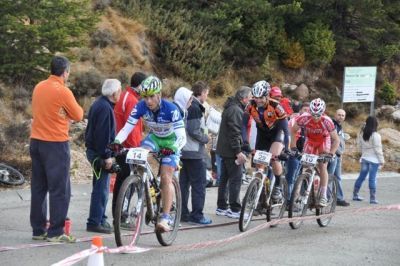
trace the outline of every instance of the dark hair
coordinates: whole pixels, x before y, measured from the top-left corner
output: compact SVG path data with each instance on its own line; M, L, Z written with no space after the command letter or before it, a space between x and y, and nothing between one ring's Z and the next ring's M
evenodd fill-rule
M373 116L369 116L366 121L365 128L364 126L363 133L363 137L364 141L368 141L372 135L373 133L377 131L378 123L377 118Z
M198 81L192 86L193 96L195 96L196 97L201 95L203 92L204 91L209 89L209 87L207 83L203 81Z
M70 67L70 63L68 59L66 57L60 56L54 56L52 59L50 67L51 73L52 75L61 76L65 71L69 72Z
M145 74L141 72L135 72L132 76L130 82L130 86L134 88L138 87L142 82L144 80L147 78L146 74Z

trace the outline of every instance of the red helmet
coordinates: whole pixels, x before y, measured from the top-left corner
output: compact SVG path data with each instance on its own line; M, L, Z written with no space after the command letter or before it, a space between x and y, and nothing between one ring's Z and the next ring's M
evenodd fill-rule
M282 97L282 93L280 88L276 86L274 87L272 87L270 91L270 97Z

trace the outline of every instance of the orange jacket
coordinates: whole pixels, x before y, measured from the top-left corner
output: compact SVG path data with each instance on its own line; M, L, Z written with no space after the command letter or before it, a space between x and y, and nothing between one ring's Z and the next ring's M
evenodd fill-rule
M54 75L51 75L48 79L38 83L34 89L32 97L32 113L33 119L31 131L31 138L46 141L59 142L68 141L69 139L68 131L69 131L70 120L79 121L83 119L83 110L77 102L71 90L65 86L62 78Z
M287 115L283 107L279 104L278 103L276 107L274 107L270 104L267 103L264 107L263 117L264 121L261 120L260 117L257 107L255 103L256 102L251 102L248 106L248 110L247 110L250 115L255 121L257 124L259 128L264 128L270 130L274 128L276 124L277 120L283 119L287 117ZM267 128L264 127L266 126Z
M119 101L115 104L114 111L116 122L116 129L118 133L121 130L125 124L131 112L138 102L139 100L139 95L135 92L128 86L125 91L121 95ZM140 119L135 127L129 135L125 142L123 143L124 147L129 148L136 147L140 146L142 139L143 127L143 123Z

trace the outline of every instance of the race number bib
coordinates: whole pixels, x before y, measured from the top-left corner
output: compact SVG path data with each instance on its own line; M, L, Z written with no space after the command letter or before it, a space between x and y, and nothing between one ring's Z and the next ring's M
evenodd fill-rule
M256 150L256 152L253 158L253 162L256 164L268 165L270 162L272 155L271 153L264 151Z
M148 156L149 150L141 148L130 148L127 154L126 161L127 164L133 164L146 165Z
M303 154L301 158L301 163L303 164L315 166L317 163L317 161L319 157L318 155L308 154Z

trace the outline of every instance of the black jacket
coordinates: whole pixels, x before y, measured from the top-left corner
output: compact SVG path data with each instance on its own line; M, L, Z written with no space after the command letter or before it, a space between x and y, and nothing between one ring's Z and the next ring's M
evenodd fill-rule
M237 98L233 97L229 97L224 105L224 110L222 116L218 138L216 153L223 157L230 158L236 158L236 154L240 153L243 149L244 142L242 136L243 117L244 109L243 105Z

